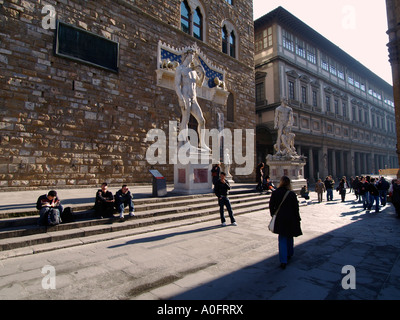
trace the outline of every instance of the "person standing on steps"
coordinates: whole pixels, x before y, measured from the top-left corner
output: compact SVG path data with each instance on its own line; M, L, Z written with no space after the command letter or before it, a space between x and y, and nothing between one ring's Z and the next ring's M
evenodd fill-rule
M302 232L300 224L301 218L299 212L299 204L296 193L292 191L291 180L287 176L283 176L277 189L271 195L269 206L271 216L277 215L275 220L274 233L278 234L280 267L285 269L289 259L294 255L294 237L302 236Z
M220 215L222 226L226 226L226 221L224 215L224 205L227 208L231 222L232 225L237 226L232 210L229 198L228 197L230 186L229 182L225 179L226 175L225 171L220 173L220 178L215 185L214 192L218 198L218 201L220 209Z

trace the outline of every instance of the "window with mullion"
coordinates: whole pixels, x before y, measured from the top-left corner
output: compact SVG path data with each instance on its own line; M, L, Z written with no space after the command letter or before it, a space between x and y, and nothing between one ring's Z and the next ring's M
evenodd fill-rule
M190 8L186 0L183 0L181 4L181 30L186 33L190 35L191 33L190 27L191 25L191 19Z
M199 8L197 8L194 13L193 18L193 36L198 39L201 40L203 40L202 29L202 16L201 12Z

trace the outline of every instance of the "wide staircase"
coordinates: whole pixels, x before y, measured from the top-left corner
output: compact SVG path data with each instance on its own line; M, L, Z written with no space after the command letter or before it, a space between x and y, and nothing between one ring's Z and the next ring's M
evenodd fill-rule
M74 212L75 222L65 223L53 227L37 226L38 212L34 210L20 212L13 217L0 215L0 260L12 257L38 253L53 250L103 241L186 225L215 220L216 225L220 223L218 200L213 193L196 195L170 195L160 198L143 198L134 200L135 210L135 217L129 217L126 211L124 222L119 220L117 213L114 218L105 218L101 219L95 218L92 205L79 205L71 206ZM238 216L260 210L265 210L267 222L268 218L268 206L270 195L262 194L251 188L235 188L230 195L230 199L234 215ZM225 208L225 215L229 226L229 218Z

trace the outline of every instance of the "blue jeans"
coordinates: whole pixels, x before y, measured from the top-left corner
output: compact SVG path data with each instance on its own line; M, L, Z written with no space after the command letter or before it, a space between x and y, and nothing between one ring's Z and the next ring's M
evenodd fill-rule
M126 206L129 206L129 212L133 212L134 210L134 205L132 199L128 199L123 202L120 202L116 203L116 207L119 214L122 215Z
M329 201L333 200L333 189L326 188L328 189L326 189L327 193L327 201Z
M379 212L379 196L375 196L371 194L370 193L369 200L368 210L372 210L371 209L373 205L375 200L375 212Z
M225 222L224 211L224 207L225 205L228 211L231 222L232 223L236 222L235 221L230 203L229 198L223 196L220 198L218 198L218 202L220 207L220 214L221 222L223 223Z
M368 198L369 198L367 193L363 193L365 194L360 195L361 200L362 199L363 207L364 211L368 206L369 200Z
M387 202L387 190L379 190L379 194L382 207L383 206L385 206Z
M278 236L279 254L280 262L283 263L287 263L289 257L293 256L294 252L294 241L293 237L288 237L281 235Z

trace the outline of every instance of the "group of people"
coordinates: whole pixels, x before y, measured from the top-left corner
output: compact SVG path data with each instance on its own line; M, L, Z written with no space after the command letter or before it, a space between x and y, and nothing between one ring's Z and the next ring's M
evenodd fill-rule
M339 193L341 197L341 201L345 203L346 194L353 191L359 203L363 203L363 209L369 211L374 207L376 213L378 213L381 207L386 206L388 196L391 196L392 202L396 209L397 216L400 217L400 179L394 179L391 183L384 178L385 177L376 178L369 176L356 176L355 178L351 177L350 181L347 181L346 177L342 177L336 189ZM333 191L335 188L335 182L331 176L327 176L325 180L318 179L318 180L315 186L315 190L318 196L318 202L322 202L324 192L326 191L327 195L327 201L333 201Z
M98 218L109 217L114 217L114 212L116 209L122 222L124 219L124 213L125 207L129 207L129 216L132 217L134 216L134 211L133 196L129 189L127 185L122 185L121 189L117 191L114 197L108 189L107 183L103 183L100 190L99 188L96 194L94 210L95 208L95 214Z
M387 200L388 194L391 198L394 206L396 210L397 216L400 217L400 183L399 179L394 179L391 183L383 177L381 177L378 179L368 176L357 177L351 181L351 187L354 191L355 196L359 203L363 203L363 209L371 210L375 202L375 212L379 212L379 208L380 204L383 208L387 204Z
M335 183L335 182L332 178L332 176L327 176L323 183L322 179L318 179L315 186L315 191L317 194L319 203L323 201L323 194L326 190L327 194L327 201L332 201L333 199L333 191ZM339 189L342 191L337 190L342 194L343 189ZM342 200L344 201L343 198L342 196Z
M107 183L103 183L100 188L96 193L94 209L96 217L100 218L107 217L114 217L114 212L117 211L119 215L120 221L124 221L124 213L125 207L129 207L129 216L134 217L134 210L133 197L127 185L122 185L122 187L114 196L110 190L109 192ZM65 210L55 190L51 190L46 194L40 196L37 201L36 207L39 211L39 218L38 225L52 225L61 223L63 220L63 214ZM55 221L51 220L55 219Z
M277 188L274 187L269 204L270 215L275 218L275 223L272 231L278 235L278 241L280 266L283 270L294 253L294 237L302 236L301 219L299 212L299 202L296 194L292 189L290 177L283 176ZM400 218L400 179L394 179L390 185L383 177L378 179L367 177L357 177L348 183L344 176L336 189L340 193L344 202L347 188L353 189L358 201L363 203L364 209L371 210L375 201L375 211L379 213L379 204L386 205L388 193L390 195L398 217ZM107 183L103 183L96 196L94 209L97 217L112 217L115 209L122 220L125 207L129 206L129 215L134 217L133 197L126 184L113 196L108 189ZM214 192L218 199L222 226L226 226L226 221L224 215L224 207L226 207L230 218L231 224L237 226L229 198L230 185L225 173L220 170L219 164L213 166L211 171L214 187ZM57 192L53 190L46 195L40 196L37 201L37 207L40 215L39 224L46 224L49 207L63 213L63 207L57 196ZM318 194L318 201L322 202L322 193L327 191L327 201L332 201L335 181L328 175L323 183L321 179L317 181L315 189Z

